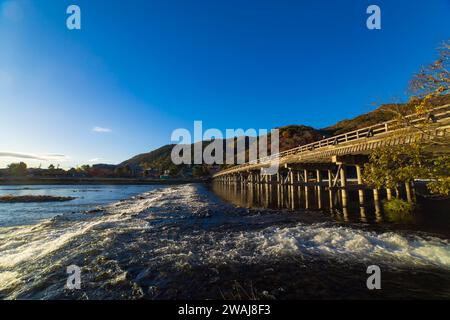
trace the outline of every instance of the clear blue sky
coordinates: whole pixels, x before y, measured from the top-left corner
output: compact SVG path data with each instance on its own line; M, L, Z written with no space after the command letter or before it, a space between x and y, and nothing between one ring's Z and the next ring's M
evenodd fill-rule
M305 124L320 128L373 109L378 104L404 99L408 80L421 66L436 59L436 49L442 41L450 38L450 0L419 1L385 0L298 1L268 0L129 0L0 0L0 167L13 161L23 160L31 165L59 163L64 167L97 162L118 163L136 154L148 151L170 142L171 131L177 128L193 128L193 120L202 120L207 128L270 128L291 124ZM66 8L71 4L79 5L82 12L82 31L69 31L66 27ZM366 28L366 7L371 4L380 5L382 12L382 30L371 31ZM40 156L40 160L28 159L29 155ZM92 130L96 127L110 130Z

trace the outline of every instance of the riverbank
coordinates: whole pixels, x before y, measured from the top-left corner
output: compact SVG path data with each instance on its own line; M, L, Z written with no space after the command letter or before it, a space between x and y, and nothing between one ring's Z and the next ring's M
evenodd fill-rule
M49 196L45 196L41 195L37 196L31 195L19 196L8 195L4 196L0 196L0 203L31 203L52 202L63 202L70 201L76 199L76 197L67 197Z
M159 179L145 179L123 178L0 178L0 185L173 185L204 182L206 180L198 179L169 179L165 180Z

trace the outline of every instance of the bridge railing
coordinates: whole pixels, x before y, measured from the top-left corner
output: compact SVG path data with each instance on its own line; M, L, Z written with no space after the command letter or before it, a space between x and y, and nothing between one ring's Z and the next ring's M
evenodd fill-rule
M312 151L329 146L336 146L342 143L359 140L363 140L374 136L399 130L408 126L413 126L424 122L424 120L437 121L450 118L450 104L439 107L433 108L430 113L424 116L419 116L415 114L404 116L400 121L396 119L348 132L327 138L311 143L294 148L272 155L256 159L243 164L237 165L227 169L223 170L216 174L217 175L225 174L229 171L234 171L257 164L269 163L273 160Z

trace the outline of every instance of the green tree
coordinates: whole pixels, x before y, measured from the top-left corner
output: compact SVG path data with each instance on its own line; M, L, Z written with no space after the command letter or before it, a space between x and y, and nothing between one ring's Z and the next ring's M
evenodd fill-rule
M450 155L443 155L431 160L430 159L430 164L429 168L430 172L429 176L433 179L428 185L429 190L434 194L449 195L450 193Z
M450 195L450 156L446 155L433 158L429 153L425 152L425 148L419 142L415 144L381 148L374 151L369 158L369 162L365 164L363 172L363 178L366 183L374 188L379 189L383 187L389 188L397 190L398 186L405 183L410 183L419 178L427 178L431 181L426 185L432 194Z
M8 168L11 174L15 176L25 176L27 172L27 165L23 162L19 162L21 163L12 163L8 165Z
M403 145L392 147L381 148L373 151L369 158L369 162L365 164L363 175L364 181L369 185L377 189L384 187L397 190L399 185L403 183L409 183L420 177L429 176L425 165L426 159L420 144L413 144L411 145Z
M82 171L87 172L89 171L91 167L88 165L82 165L81 168Z

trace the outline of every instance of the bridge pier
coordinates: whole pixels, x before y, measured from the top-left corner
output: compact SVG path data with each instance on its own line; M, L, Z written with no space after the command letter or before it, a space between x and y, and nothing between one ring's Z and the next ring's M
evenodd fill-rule
M341 189L342 201L343 207L347 207L348 193L346 188L347 186L347 173L346 166L343 164L341 164L340 169L340 173L339 171L341 183Z
M294 179L294 172L291 167L290 169L289 167L289 174L288 172L289 180L289 184L293 186L295 182Z
M328 186L330 190L331 190L331 189L333 185L333 179L332 170L329 169L327 170L328 174Z
M361 165L357 164L356 167L357 178L358 188L359 202L360 206L363 206L364 204L364 191L362 188L363 186L362 171Z
M316 181L318 185L318 189L319 188L321 187L322 179L321 175L321 171L320 169L316 169Z
M318 169L316 171L316 180L317 184L316 188L317 194L318 204L318 208L321 209L322 207L322 203L321 199L322 197L322 188L321 184L322 182L321 171L322 170Z
M289 198L290 204L290 208L293 210L295 210L295 187L292 183L292 185L289 185L288 190L289 190L290 200Z
M304 187L305 201L305 209L309 209L309 188L307 184L306 183Z
M379 201L379 193L378 189L373 189L373 194L374 200L375 202Z
M392 200L392 189L390 188L386 188L387 201L388 200Z

